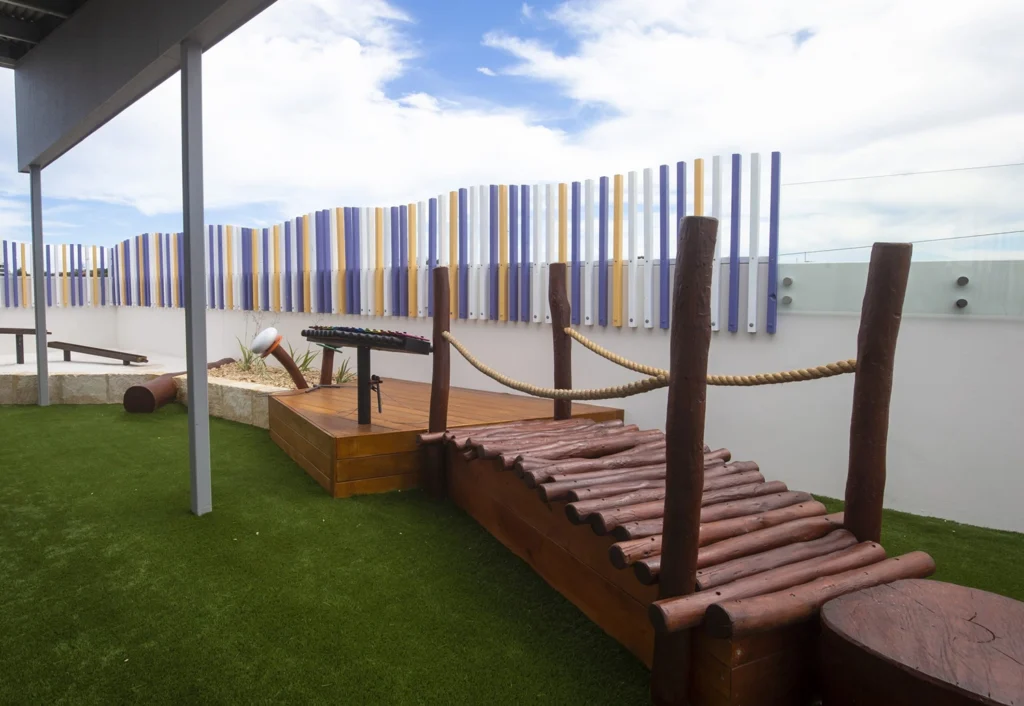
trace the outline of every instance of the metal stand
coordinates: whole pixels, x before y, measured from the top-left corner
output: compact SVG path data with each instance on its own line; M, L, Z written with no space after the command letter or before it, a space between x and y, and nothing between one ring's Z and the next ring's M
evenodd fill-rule
M371 347L358 346L357 351L357 392L358 414L358 424L367 425L371 423L371 384L370 361Z

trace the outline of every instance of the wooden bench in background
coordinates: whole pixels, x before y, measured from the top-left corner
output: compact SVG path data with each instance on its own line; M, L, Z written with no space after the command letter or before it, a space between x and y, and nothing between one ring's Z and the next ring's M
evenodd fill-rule
M135 363L147 363L148 359L146 356L118 351L93 347L70 343L56 341L48 343L48 347L64 351L64 361L70 361L72 352L95 356L121 360L125 366Z
M36 332L34 328L0 328L0 334L15 335L16 355L16 364L24 364L24 336L29 335L35 335ZM50 335L49 330L46 335Z

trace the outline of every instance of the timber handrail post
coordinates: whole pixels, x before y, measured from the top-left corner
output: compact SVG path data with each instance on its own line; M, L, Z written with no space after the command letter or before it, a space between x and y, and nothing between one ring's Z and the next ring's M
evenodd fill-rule
M434 267L433 272L433 300L432 371L428 427L428 433L446 432L450 387L450 344L443 334L450 330L450 283L447 267ZM430 496L440 499L446 495L445 470L445 448L443 444L424 444L425 466L424 488Z
M327 386L332 384L333 380L333 367L335 351L333 348L324 346L322 350L321 359L321 373L319 383L320 386Z
M886 472L886 459L889 413L896 346L911 263L912 245L908 243L874 243L872 250L857 342L857 366L855 376L851 422L848 473L845 492L845 525L859 541L880 541Z
M572 389L572 339L564 330L571 325L571 307L567 293L566 263L550 263L549 268L549 303L551 316L553 343L554 389ZM569 419L572 413L572 400L555 400L553 415L556 420Z
M704 435L706 400L706 380L711 333L711 281L718 222L715 218L690 216L683 219L678 233L677 260L673 289L670 343L670 380L666 421L666 479L659 595L660 599L692 594L695 590L704 476ZM685 630L674 633L656 635L651 678L651 699L657 705L689 704L690 632Z

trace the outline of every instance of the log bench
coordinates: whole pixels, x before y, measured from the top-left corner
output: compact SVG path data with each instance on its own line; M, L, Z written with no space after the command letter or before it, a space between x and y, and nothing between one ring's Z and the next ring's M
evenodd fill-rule
M848 706L864 704L951 706L980 704L1006 706L1024 704L1024 603L984 591L936 581L908 579L852 593L828 602L822 609L820 650L823 706Z
M15 335L16 364L24 364L24 336L29 335L35 335L36 332L34 328L0 328L0 334ZM51 332L47 331L48 336Z
M118 351L87 346L71 343L55 341L48 343L48 347L55 349L62 350L64 354L64 361L70 362L72 352L101 357L109 358L122 361L125 366L135 363L147 363L148 359L146 356Z

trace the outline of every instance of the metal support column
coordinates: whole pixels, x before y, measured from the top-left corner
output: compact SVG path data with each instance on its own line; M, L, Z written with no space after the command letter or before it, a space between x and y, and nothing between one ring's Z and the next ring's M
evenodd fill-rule
M205 270L203 242L204 218L203 181L201 45L187 39L181 45L183 208L184 218L184 278L190 475L191 483L191 509L194 514L202 515L212 510L206 331Z
M48 386L48 361L47 357L45 275L41 196L41 168L36 165L30 165L30 190L32 241L32 278L34 297L36 359L37 363L38 406L46 406L50 405Z

